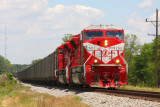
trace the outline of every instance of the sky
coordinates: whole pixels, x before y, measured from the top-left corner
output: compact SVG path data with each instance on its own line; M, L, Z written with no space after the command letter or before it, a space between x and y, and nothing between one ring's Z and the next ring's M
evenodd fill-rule
M0 55L5 56L5 27L6 25L7 47L7 59L13 64L30 64L32 60L43 58L53 52L62 42L62 37L64 37L64 34L77 34L81 32L85 28L90 25L110 25L112 24L124 29L126 34L136 34L142 44L151 42L155 38L152 36L148 36L148 33L155 34L155 26L151 23L146 23L144 19L148 18L148 20L155 20L155 16L156 8L160 10L160 0L99 0L0 0ZM160 17L160 11L159 14Z

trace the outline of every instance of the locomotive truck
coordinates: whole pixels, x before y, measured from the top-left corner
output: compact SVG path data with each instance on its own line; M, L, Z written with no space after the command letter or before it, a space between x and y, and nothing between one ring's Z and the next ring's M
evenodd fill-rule
M91 25L86 28L80 32L80 34L74 36L63 44L61 46L57 47L55 51L46 57L42 60L22 71L18 72L18 79L22 81L33 82L39 82L52 83L62 85L73 85L95 87L104 87L109 88L122 87L122 86L127 84L127 76L126 78L127 70L127 64L124 58L124 45L125 41L124 36L124 30L116 26L112 25Z

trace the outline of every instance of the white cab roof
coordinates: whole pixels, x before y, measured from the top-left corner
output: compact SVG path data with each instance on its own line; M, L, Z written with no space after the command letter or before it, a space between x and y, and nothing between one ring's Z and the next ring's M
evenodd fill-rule
M120 28L114 25L91 25L87 27L86 26L85 30L92 30L105 29L109 29L112 30L110 29L115 30L122 30L122 28Z

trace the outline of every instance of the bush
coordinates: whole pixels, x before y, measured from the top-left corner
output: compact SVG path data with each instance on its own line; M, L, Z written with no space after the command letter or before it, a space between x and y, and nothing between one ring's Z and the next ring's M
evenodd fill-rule
M9 85L16 85L17 83L17 81L15 80L11 80L13 81L9 81Z
M11 73L6 73L6 75L11 81L13 78L13 74Z
M0 85L2 86L6 86L6 82L4 81L2 81Z

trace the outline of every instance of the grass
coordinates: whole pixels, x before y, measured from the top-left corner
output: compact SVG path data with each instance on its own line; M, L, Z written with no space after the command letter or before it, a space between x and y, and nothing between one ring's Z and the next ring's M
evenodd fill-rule
M117 89L131 90L145 91L159 92L160 92L160 88L155 88L147 87L143 87L135 86L127 85L125 86Z
M63 97L57 98L53 101L56 101L53 103L55 107L90 107L88 105L80 103L81 100L83 100L79 97L75 96L67 96Z
M82 102L82 98L81 98L77 96L66 96L57 98L53 96L46 94L37 93L30 90L30 87L25 87L18 84L16 82L14 79L11 80L7 78L3 75L0 75L0 107L89 107L89 106L80 102L81 100Z

